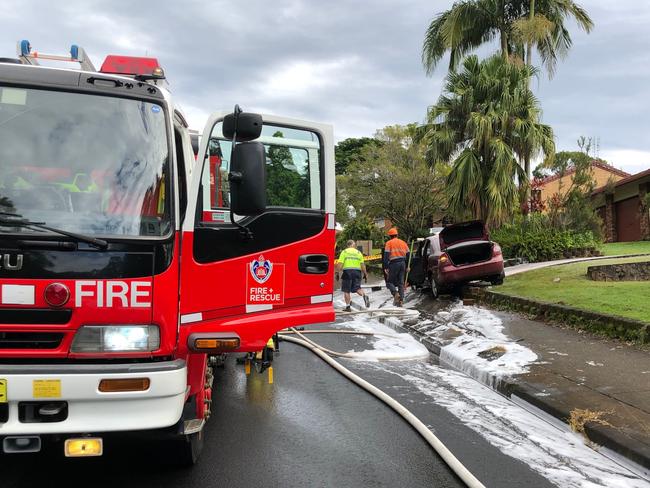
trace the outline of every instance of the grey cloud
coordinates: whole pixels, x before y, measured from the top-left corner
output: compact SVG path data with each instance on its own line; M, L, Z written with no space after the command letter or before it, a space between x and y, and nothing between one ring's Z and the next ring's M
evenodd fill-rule
M3 55L12 54L16 40L27 37L41 51L64 51L72 41L86 47L98 65L107 53L157 56L167 73L173 91L191 116L194 127L200 128L206 115L214 109L230 108L236 102L246 108L334 123L336 138L367 135L386 125L424 120L426 108L438 98L445 72L444 60L432 79L425 77L419 60L423 33L434 14L449 7L452 1L396 0L283 0L151 2L93 0L60 2L0 0L0 43ZM650 19L650 7L638 2L613 3L605 0L582 1L596 22L596 30L590 35L574 32L575 45L567 60L559 65L556 77L549 83L542 73L537 92L543 104L545 122L555 126L558 148L573 149L578 134L600 136L603 148L645 151L650 155L650 143L644 135L648 124L644 119L649 107L647 32L645 22Z

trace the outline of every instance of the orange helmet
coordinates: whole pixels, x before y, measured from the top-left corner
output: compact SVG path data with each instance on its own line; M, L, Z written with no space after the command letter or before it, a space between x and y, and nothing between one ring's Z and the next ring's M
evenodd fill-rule
M394 236L398 235L398 231L397 228L393 227L387 231L389 236Z

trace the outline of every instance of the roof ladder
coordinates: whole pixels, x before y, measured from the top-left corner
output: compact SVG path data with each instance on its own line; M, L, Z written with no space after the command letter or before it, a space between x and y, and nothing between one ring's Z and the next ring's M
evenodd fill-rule
M96 71L96 70L83 48L73 44L70 49L70 56L66 56L43 54L36 51L32 51L31 45L28 40L20 40L17 45L17 54L20 60L25 64L34 65L39 65L38 60L41 59L58 61L75 62L79 63L81 69L87 71Z

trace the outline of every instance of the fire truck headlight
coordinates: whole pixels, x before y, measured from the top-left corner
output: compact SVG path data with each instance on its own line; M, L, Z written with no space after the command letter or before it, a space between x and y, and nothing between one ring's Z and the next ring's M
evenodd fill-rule
M95 326L81 326L76 333L71 348L71 352L78 353L126 352L151 352L160 348L160 335L158 326L153 325Z

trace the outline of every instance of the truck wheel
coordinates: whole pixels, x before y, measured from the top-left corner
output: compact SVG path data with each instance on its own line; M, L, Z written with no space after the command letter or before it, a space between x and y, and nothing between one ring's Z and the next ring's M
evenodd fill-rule
M175 462L181 467L189 467L193 466L197 463L203 449L204 441L203 437L204 433L203 431L192 434L181 435L179 439L175 440L174 455Z

